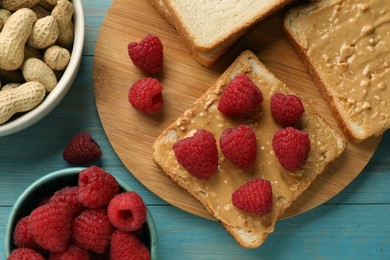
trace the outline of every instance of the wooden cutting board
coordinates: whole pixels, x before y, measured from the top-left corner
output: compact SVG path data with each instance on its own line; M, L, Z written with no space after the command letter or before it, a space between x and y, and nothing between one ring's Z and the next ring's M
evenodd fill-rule
M212 68L208 69L198 64L192 57L174 30L149 4L146 0L115 0L109 10L104 20L96 45L93 75L94 79L94 91L98 112L106 134L115 151L125 166L138 180L159 197L177 207L193 214L212 219L211 215L194 199L178 186L157 167L152 158L152 145L156 137L179 116L194 103L242 51L248 49L253 51L271 71L307 102L333 126L337 128L337 124L330 113L328 108L297 55L283 36L281 29L282 15L278 14L255 28L243 38ZM149 33L159 35L164 47L164 69L157 77L163 85L164 109L159 115L148 116L135 111L128 102L127 95L132 83L147 76L133 65L127 54L127 44L132 41L139 41ZM345 152L304 194L292 207L285 212L284 218L299 214L317 206L333 197L349 184L363 169L375 151L381 138L373 138L362 144L349 143Z

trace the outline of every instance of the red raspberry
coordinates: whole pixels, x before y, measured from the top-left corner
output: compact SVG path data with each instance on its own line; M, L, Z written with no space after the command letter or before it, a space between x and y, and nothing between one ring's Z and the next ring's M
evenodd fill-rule
M128 54L131 59L136 66L146 72L147 74L152 75L159 73L162 69L163 65L163 46L160 40L156 35L148 34L145 38L138 43L136 42L130 42L128 45Z
M298 122L302 116L304 112L304 107L300 99L296 96L291 94L289 95L285 95L279 92L271 96L270 105L271 113L276 121L277 122L284 127L291 126Z
M230 128L225 129L220 138L220 146L224 156L234 163L237 166L241 168L248 168L252 166L256 161L257 149L257 145L256 136L252 128L246 125L241 125L234 129Z
M18 221L16 225L13 233L14 243L17 247L21 248L25 248L36 249L40 246L34 241L32 236L28 231L29 216L25 216Z
M71 164L82 165L91 163L97 160L101 155L101 150L99 146L89 133L84 132L79 134L72 138L65 148L63 152L63 156L64 160Z
M66 186L55 192L48 202L52 202L57 203L61 202L62 203L67 203L71 211L75 213L73 215L74 217L81 213L84 209L84 206L79 202L77 198L78 194L78 187L76 186L71 187L67 186Z
M83 170L79 173L78 184L78 201L86 207L91 208L97 208L107 206L110 200L118 193L119 189L119 185L116 179L110 174L106 172L102 169L96 166L91 166L88 168Z
M224 115L229 116L248 116L254 113L259 110L263 99L263 95L261 91L252 81L246 74L242 74L244 75L239 75L232 79L223 92L220 99L218 104L218 108Z
M66 203L48 203L34 209L31 213L29 218L28 229L34 240L42 247L47 250L51 252L59 252L65 250L72 231L72 222L73 212Z
M217 148L216 141L212 133L204 129L200 129L192 137L188 137L178 141L173 144L173 150L178 162L190 173L199 179L206 180L212 177L216 172L218 165L218 152Z
M295 129L292 127L286 127L288 128L278 130L274 135L272 142L272 145L276 155L281 165L287 170L292 172L297 170L301 168L305 163L308 157L310 149L310 140L308 135L306 132Z
M148 77L150 78L144 78L137 81L133 84L129 90L128 95L128 99L132 106L139 111L143 113L150 114L156 113L160 111L163 107L162 86L157 79Z
M28 248L20 248L13 250L9 257L8 256L7 260L44 260L44 257L40 254L32 249Z
M260 179L254 179L247 183L246 183L237 189L232 195L232 201L233 205L242 210L249 213L257 215L265 215L271 212L273 207L272 194L272 188L271 184L268 180Z
M114 230L114 228L110 222L107 215L107 208L100 208L98 209L87 209L83 211L80 215L75 218L73 222L72 233L72 241L80 247L85 249L89 249L94 252L99 253L103 253L106 249L108 247L111 235Z
M108 206L108 216L110 221L114 227L121 231L125 232L134 231L140 228L145 221L146 217L147 211L145 204L143 200L136 192L131 191L116 195L110 202Z
M126 233L116 230L112 235L111 241L110 256L110 260L150 260L150 253L148 249L136 236L131 233Z
M51 253L50 256L49 260L87 260L91 259L89 252L85 249L83 249L73 244L72 244L64 251L63 252Z

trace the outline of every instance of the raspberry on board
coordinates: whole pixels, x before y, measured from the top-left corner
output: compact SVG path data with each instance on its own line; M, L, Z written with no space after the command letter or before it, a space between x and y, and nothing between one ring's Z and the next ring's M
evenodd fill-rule
M185 138L174 143L173 146L174 153L178 162L191 174L196 177L202 180L206 180L209 179L216 173L218 165L218 152L217 148L216 141L212 133L204 129L199 129L193 136Z
M147 36L138 43L136 42L130 42L128 45L128 54L130 58L134 64L136 66L150 75L154 75L158 73L162 70L163 66L163 46L158 36L152 34L148 34Z
M263 95L261 91L252 81L246 74L238 75L232 79L232 81L227 85L222 94L218 104L218 108L224 115L229 116L236 117L234 116L243 117L249 116L260 110L263 99Z
M282 93L278 92L271 96L270 107L271 113L277 123L278 122L281 126L287 127L288 126L292 126L298 122L301 118L305 110L302 102L297 96L292 94L285 95Z
M122 193L115 196L110 202L108 206L108 215L109 219L113 226L119 230L124 232L135 231L139 229L146 220L147 211L146 206L143 200L139 195L139 194L133 191Z
M13 250L7 259L8 260L44 260L44 257L40 254L32 249L28 248L18 248L14 250Z
M36 249L39 247L37 243L33 240L33 236L28 232L28 226L29 216L25 216L18 221L16 225L13 233L14 243L18 248L25 248Z
M110 200L118 193L119 189L119 185L115 177L108 173L102 169L96 166L91 166L88 168L83 170L79 173L78 184L78 193L77 197L79 202L86 207L91 208L97 208L107 206Z
M249 213L257 215L264 215L269 214L272 210L273 205L272 194L272 187L270 181L258 178L256 178L247 183L244 184L237 189L232 195L232 201L233 205L242 210Z
M157 113L162 109L163 105L163 100L162 91L163 87L157 79L149 77L143 78L135 82L130 88L128 94L128 99L131 105L137 110L143 113L150 114Z
M310 150L310 140L309 136L306 132L296 129L292 127L287 127L279 130L274 134L272 142L273 149L278 160L285 170L292 172L299 170L305 163L308 157Z
M237 166L241 168L247 168L251 167L255 163L257 154L257 145L256 136L254 132L250 126L245 125L241 125L236 128L228 128L224 130L220 138L220 146L224 156L232 162Z
M70 244L65 251L61 252L53 253L50 254L49 260L87 260L91 259L90 255L88 250L84 249L81 248L73 244Z
M34 209L31 213L29 217L28 229L34 240L43 248L51 252L60 252L66 249L72 230L72 223L73 211L69 209L68 204L66 203L48 203Z
M98 159L99 159L102 153L100 147L97 143L92 137L89 133L83 132L73 137L66 146L63 152L63 156L64 160L70 164L79 165L83 165L92 163Z
M77 245L82 248L90 250L97 253L102 253L106 250L109 245L109 242L114 229L108 218L107 212L107 208L99 208L97 209L88 209L84 210L81 214L74 219L72 227L72 241Z
M111 240L110 255L110 260L147 260L151 259L150 253L148 249L135 235L131 233L127 233L117 230L112 234Z

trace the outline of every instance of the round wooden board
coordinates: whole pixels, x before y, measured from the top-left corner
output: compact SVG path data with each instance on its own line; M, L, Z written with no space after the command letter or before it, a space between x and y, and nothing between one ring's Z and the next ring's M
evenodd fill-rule
M297 55L286 40L281 29L282 15L276 15L263 24L256 27L229 50L216 65L209 69L201 66L193 59L175 31L146 0L116 0L109 9L102 26L96 45L93 76L94 80L94 91L98 112L106 134L115 151L125 166L138 180L159 197L179 208L199 216L212 219L211 215L199 203L164 174L152 159L152 144L157 136L200 97L216 80L219 76L244 49L251 49L269 69L307 102L336 129L337 125L328 108ZM149 116L137 112L128 102L127 95L131 84L147 75L134 66L127 54L127 44L132 41L139 41L149 33L159 35L164 47L164 69L157 77L163 85L164 109L159 115ZM333 197L349 184L363 169L373 154L381 138L373 138L361 144L349 143L345 152L284 214L283 218L297 215L317 206Z

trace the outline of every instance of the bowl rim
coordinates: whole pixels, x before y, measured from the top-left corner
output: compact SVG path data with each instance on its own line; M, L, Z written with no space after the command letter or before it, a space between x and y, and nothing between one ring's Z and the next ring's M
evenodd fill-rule
M5 258L9 256L11 252L11 244L13 225L16 212L16 209L20 207L23 202L34 189L38 186L55 178L71 174L75 174L89 167L70 167L54 171L44 175L33 182L21 193L12 207L7 221L5 226L4 237L4 242L3 246ZM151 259L157 259L157 233L154 221L152 217L148 207L147 208L147 212L146 221L147 221L150 233L150 251ZM128 191L135 191L131 186L120 179L114 176L117 181L121 187Z
M75 35L72 52L67 68L56 86L38 106L17 118L0 125L0 137L12 134L20 131L36 123L52 111L60 102L64 97L72 85L75 78L81 62L85 36L85 21L83 8L81 0L72 0L76 15L73 16L75 28ZM74 68L74 71L70 71L68 68Z

